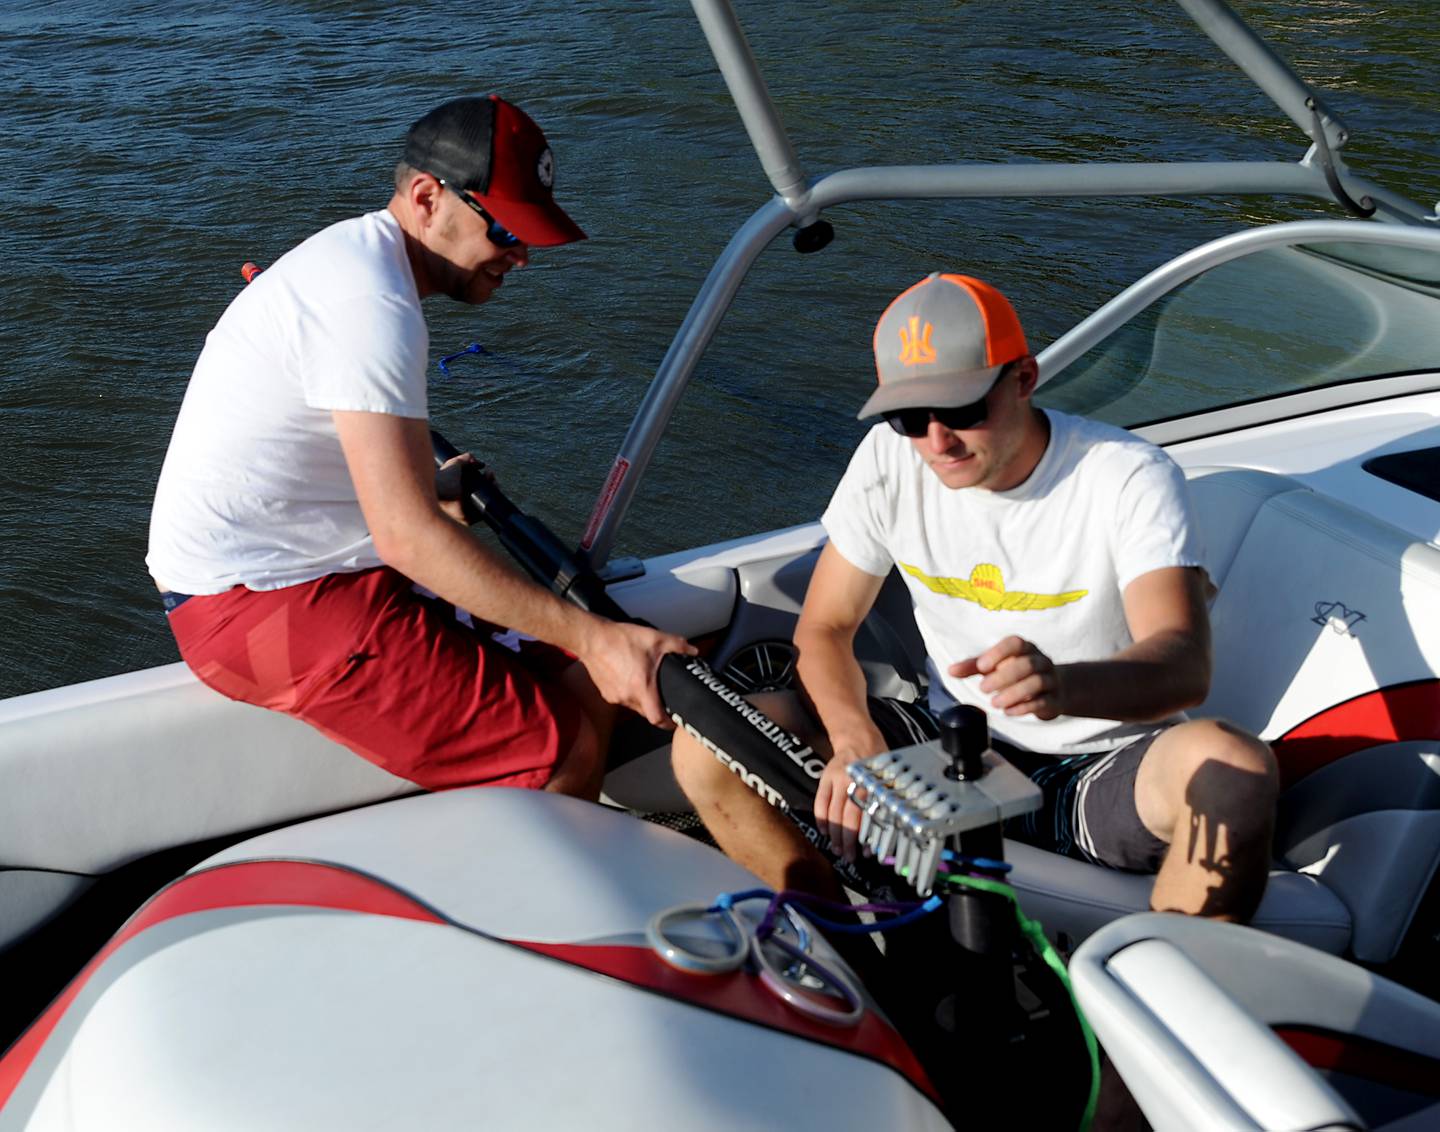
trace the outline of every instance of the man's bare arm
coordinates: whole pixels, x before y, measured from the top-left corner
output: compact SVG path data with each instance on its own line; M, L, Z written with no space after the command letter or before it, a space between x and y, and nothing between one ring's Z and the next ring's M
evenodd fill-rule
M887 749L886 744L870 718L867 706L865 678L852 650L856 632L873 605L884 579L859 570L828 543L821 551L794 636L798 652L797 672L802 689L814 708L834 751L819 784L814 809L818 823L838 850L852 857L859 825L859 810L847 801L845 768L852 762Z
M1152 571L1133 580L1122 595L1133 644L1106 660L1056 665L1032 644L1018 637L1008 637L981 655L950 665L950 674L959 678L982 673L981 690L992 695L992 705L1013 716L1029 715L1048 720L1062 714L1128 721L1154 721L1200 703L1208 693L1212 664L1209 622L1205 606L1206 576L1201 568L1172 567Z
M658 725L665 721L655 683L655 668L665 651L694 652L683 639L636 626L615 623L584 612L528 580L444 512L437 497L427 422L377 413L336 411L332 414L365 519L380 558L401 573L476 616L515 629L575 653L607 701L633 708Z

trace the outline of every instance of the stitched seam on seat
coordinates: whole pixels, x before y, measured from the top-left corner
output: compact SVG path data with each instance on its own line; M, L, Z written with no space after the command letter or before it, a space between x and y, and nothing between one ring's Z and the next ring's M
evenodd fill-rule
M1376 526L1407 542L1406 550L1413 546L1430 550L1437 559L1434 567L1428 569L1409 564L1405 561L1404 552L1394 553L1379 551L1345 527L1319 516L1286 504L1281 496L1274 496L1265 506L1272 502L1276 502L1276 509L1319 532L1363 554L1367 557L1415 577L1427 580L1436 585L1440 585L1440 554L1426 543L1412 537L1399 528L1371 517L1329 498L1312 494L1313 498L1328 508L1349 510L1364 523ZM1264 510L1263 505L1256 517ZM1283 493L1287 496L1296 493Z

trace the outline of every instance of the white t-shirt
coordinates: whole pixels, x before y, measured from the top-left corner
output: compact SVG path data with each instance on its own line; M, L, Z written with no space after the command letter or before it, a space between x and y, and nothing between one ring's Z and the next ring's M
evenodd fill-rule
M1008 491L945 487L908 440L881 423L861 442L822 519L832 544L848 562L878 577L897 565L911 592L917 624L927 647L932 707L941 710L956 700L986 709L994 732L1027 749L1060 754L1110 748L1155 725L1066 716L1050 721L1003 715L979 689L980 676L957 680L945 671L952 662L978 655L1012 634L1031 641L1056 663L1104 659L1133 643L1124 615L1122 591L1136 577L1159 568L1201 566L1183 474L1163 451L1125 431L1058 412L1047 412L1052 436L1043 457L1026 482Z
M327 227L286 254L237 295L206 340L187 389L158 483L152 512L147 566L162 587L190 594L214 594L239 584L258 590L276 589L326 575L379 565L331 418L331 410L369 411L425 420L428 335L401 230L393 214L382 210Z

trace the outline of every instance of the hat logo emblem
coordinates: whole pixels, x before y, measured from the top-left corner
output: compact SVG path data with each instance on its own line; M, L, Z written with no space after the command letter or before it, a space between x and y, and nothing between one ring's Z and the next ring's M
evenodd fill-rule
M911 366L934 363L937 359L936 351L931 342L933 327L929 321L925 322L922 331L919 317L912 315L908 320L908 326L899 327L899 335L901 340L900 363L905 366Z
M536 175L541 185L547 190L553 188L554 176L554 161L552 151L547 147L541 151L537 159L536 168Z

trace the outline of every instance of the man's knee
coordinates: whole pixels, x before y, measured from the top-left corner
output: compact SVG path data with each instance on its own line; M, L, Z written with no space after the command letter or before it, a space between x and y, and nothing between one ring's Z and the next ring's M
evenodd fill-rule
M1275 759L1268 744L1227 722L1218 720L1194 720L1175 726L1158 738L1151 750L1164 761L1164 777L1179 790L1205 769L1224 767L1229 772L1251 776L1258 783L1274 784L1278 779Z
M1153 898L1156 908L1245 921L1253 915L1266 888L1278 779L1274 757L1267 745L1237 727L1218 721L1196 721L1172 729L1151 749L1159 762L1155 769L1168 792L1162 803L1171 825L1161 834L1172 844L1160 877ZM1183 877L1198 872L1204 880L1186 882Z
M681 727L675 732L672 742L672 769L682 790L693 802L702 803L719 791L727 789L735 778L734 771L725 763L699 738ZM796 693L783 691L753 694L746 699L771 719L791 731L804 735L812 727Z
M602 698L582 666L575 663L560 675L559 682L570 702L578 706L568 747L561 752L551 779L544 788L549 791L568 794L593 800L598 798L603 779L610 738L616 721L617 709Z
M586 711L577 712L578 717L569 747L561 754L551 778L544 787L545 791L565 794L592 800L598 799L604 775L605 751L600 728Z
M1196 720L1175 726L1155 741L1137 784L1137 803L1148 827L1169 827L1182 811L1210 815L1244 834L1269 829L1278 792L1278 768L1270 746L1236 726L1220 720Z
M675 777L683 792L692 800L703 799L713 793L720 781L729 771L699 739L692 735L682 726L674 732L671 745L671 764Z

